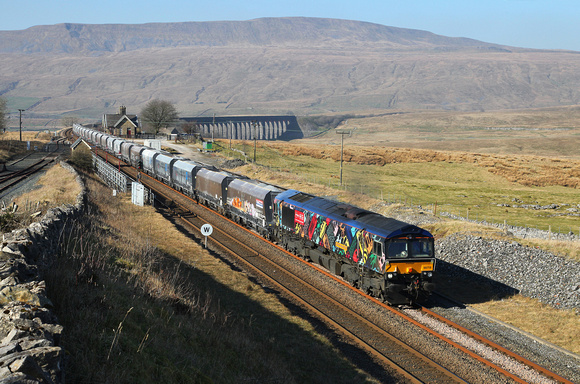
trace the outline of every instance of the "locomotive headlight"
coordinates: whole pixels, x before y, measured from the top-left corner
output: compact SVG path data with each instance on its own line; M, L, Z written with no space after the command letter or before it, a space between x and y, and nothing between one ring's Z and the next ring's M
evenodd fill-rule
M394 273L388 273L387 276L388 279L393 279L395 275Z
M423 271L423 276L430 278L434 275L433 274L432 271L425 271L424 273Z

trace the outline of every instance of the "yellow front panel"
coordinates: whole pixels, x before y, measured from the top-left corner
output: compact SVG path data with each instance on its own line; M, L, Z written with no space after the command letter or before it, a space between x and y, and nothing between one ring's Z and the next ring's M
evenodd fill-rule
M416 274L420 273L424 271L433 271L433 263L430 261L419 261L417 262L390 262L385 269L385 273L390 272L395 272L401 274Z

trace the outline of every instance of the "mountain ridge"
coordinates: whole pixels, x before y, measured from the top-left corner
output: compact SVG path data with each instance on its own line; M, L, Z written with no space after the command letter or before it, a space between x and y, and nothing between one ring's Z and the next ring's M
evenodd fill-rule
M267 18L238 22L206 22L90 25L72 23L33 27L22 31L0 31L0 93L16 108L27 109L28 114L61 115L70 113L97 118L104 113L116 112L122 104L135 114L154 97L173 102L183 116L240 115L256 114L295 115L426 109L472 111L537 108L580 104L580 55L573 51L550 51L511 47L464 38L439 36L426 31L405 29L349 20L301 18Z
M294 17L290 18L265 18L243 21L186 22L176 23L118 24L87 24L65 23L48 26L37 26L19 31L0 31L0 53L64 53L69 54L93 52L118 52L131 51L139 49L214 46L284 46L317 47L321 46L350 47L373 46L394 49L413 49L462 48L491 49L501 51L509 51L508 47L462 37L448 37L421 30L385 26L373 23L336 19Z

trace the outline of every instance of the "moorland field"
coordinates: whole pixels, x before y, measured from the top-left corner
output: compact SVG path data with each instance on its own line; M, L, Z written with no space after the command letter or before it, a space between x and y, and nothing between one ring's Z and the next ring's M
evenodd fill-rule
M353 133L344 137L342 189L380 199L405 203L450 213L475 220L533 227L565 233L580 231L578 216L580 197L578 190L580 186L580 107L559 108L523 111L476 112L413 112L361 118L348 118L337 129ZM288 143L274 142L258 142L257 163L299 175L306 181L328 186L339 186L340 180L341 137L335 130L327 130L313 137ZM253 142L235 142L234 146L252 157ZM549 209L533 209L529 206L547 206L556 205ZM230 143L224 139L222 146L227 149Z

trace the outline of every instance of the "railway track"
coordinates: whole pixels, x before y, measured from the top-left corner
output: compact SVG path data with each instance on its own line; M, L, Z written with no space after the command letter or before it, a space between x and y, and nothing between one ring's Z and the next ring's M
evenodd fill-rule
M33 160L34 162L26 165L20 169L9 172L5 172L0 175L0 197L7 195L12 189L17 188L19 184L27 180L35 174L43 170L47 166L51 164L56 160L57 156L53 155L49 155L37 160Z
M209 244L215 251L226 254L245 270L305 309L311 314L348 339L367 355L395 376L404 377L406 381L415 383L484 382L510 382L527 383L528 378L522 378L511 369L506 369L487 357L483 357L438 331L423 324L400 310L387 306L373 298L351 288L347 283L319 268L313 273L311 264L262 239L256 234L202 206L197 205L193 200L171 189L146 175L141 175L141 181L156 194L157 199L180 221L201 236L200 229L203 224L210 223L215 228ZM443 323L453 327L470 338L516 360L535 372L539 382L571 382L497 345L487 341L470 331L460 327L425 308L423 312ZM365 310L359 310L341 296L335 296L336 288L328 289L320 286L322 280L340 288L357 297L359 302L371 303L370 312L380 312L385 317L378 321ZM428 340L429 347L417 347L412 344L420 344L400 335L401 327L382 324L388 315L398 318L390 321L413 330L419 339ZM137 180L137 170L120 162L119 168L133 178ZM434 357L438 352L430 354L427 350L445 351L445 357ZM448 363L454 357L457 362ZM468 368L457 368L462 364Z

